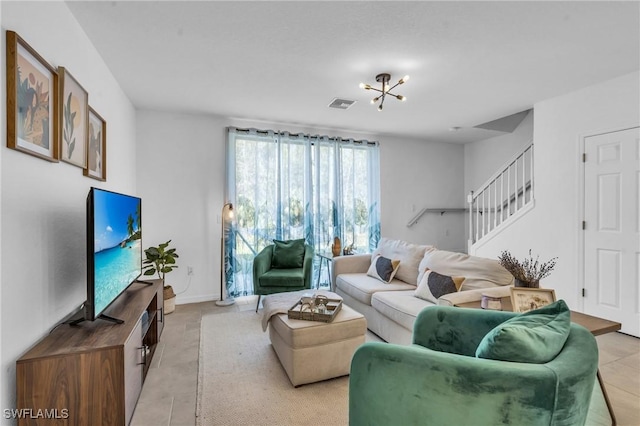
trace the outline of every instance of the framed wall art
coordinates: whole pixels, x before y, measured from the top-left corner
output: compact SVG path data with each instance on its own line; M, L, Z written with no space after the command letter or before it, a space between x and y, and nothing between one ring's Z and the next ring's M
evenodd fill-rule
M540 308L556 301L555 291L552 289L517 287L511 287L511 299L513 310L513 312L521 313Z
M60 149L60 159L65 162L75 165L84 169L87 165L88 120L88 94L85 90L71 74L63 67L59 67L60 91L60 124L61 128Z
M58 131L59 119L58 88L58 75L55 69L50 65L14 31L6 31L6 38L7 120L7 147L56 163L59 159Z
M102 181L106 181L106 122L93 108L89 107L88 141L87 154L87 166L83 172L84 175Z

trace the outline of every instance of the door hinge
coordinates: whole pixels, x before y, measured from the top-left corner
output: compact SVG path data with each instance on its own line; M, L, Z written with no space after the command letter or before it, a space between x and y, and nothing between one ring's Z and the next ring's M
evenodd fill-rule
M582 288L582 297L586 297L586 289L584 288Z
M587 154L585 153L582 154L582 159L583 163L586 162Z
M585 230L586 228L586 221L583 220L582 223L582 230Z

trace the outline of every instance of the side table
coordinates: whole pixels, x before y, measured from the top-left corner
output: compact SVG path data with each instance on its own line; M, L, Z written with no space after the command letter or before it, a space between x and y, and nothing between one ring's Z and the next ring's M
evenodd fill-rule
M329 289L333 292L331 281L331 270L332 264L333 254L329 252L316 252L316 254L319 258L319 265L318 276L316 286L318 290L320 287L320 280L322 273L323 265L325 262L329 278Z
M595 336L617 331L621 329L621 323L608 320L578 312L571 311L571 321L584 327L588 330ZM612 426L616 426L617 423L613 408L606 390L604 382L598 368L597 373L597 378L609 413L612 421ZM480 301L475 301L454 305L457 307L481 309ZM510 297L503 297L501 300L503 311L513 311Z

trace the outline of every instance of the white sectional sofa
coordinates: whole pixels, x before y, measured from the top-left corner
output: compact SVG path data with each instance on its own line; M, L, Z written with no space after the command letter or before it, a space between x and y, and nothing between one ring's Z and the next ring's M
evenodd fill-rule
M398 240L382 238L374 253L357 255L334 257L332 267L332 290L342 296L345 303L364 315L369 329L387 342L410 345L413 326L416 316L423 309L436 304L415 296L417 286L426 270L431 270L443 275L464 277L460 291L443 295L437 299L437 304L451 306L462 303L480 300L483 294L504 297L510 294L509 286L513 284L513 276L501 266L497 260L441 250L431 246L414 244ZM400 260L400 265L392 281L387 284L366 274L376 254L391 259Z

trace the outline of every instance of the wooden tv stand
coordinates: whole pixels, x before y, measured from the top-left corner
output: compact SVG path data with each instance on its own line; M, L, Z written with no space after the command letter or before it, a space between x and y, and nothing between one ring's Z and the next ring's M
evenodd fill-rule
M124 320L124 324L116 324L99 319L81 323L77 326L61 325L40 341L19 359L16 366L17 410L23 409L27 416L18 420L18 425L128 425L131 420L140 392L164 325L163 289L162 280L152 280L152 284L134 283L105 311L106 315ZM142 318L145 311L148 319Z

